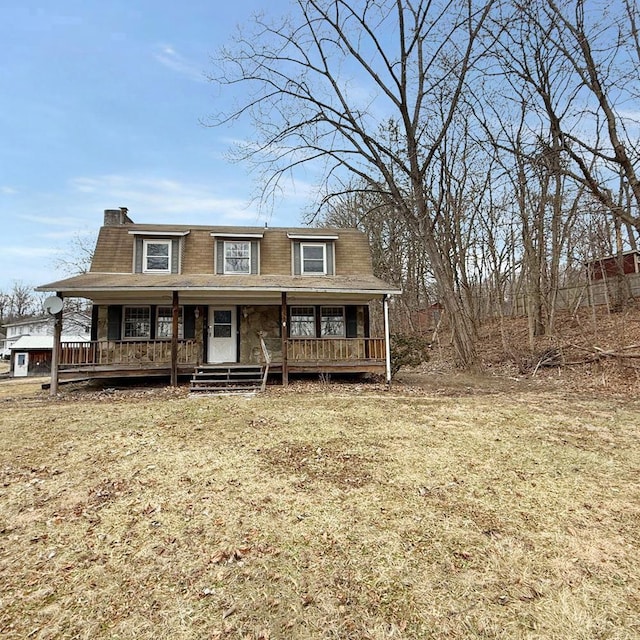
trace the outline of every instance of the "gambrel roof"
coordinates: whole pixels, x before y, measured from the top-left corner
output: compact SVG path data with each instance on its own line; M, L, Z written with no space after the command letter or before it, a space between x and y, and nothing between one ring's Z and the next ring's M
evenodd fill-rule
M399 293L398 289L374 276L367 235L355 229L329 228L274 228L234 226L172 225L156 225L127 223L101 227L92 263L91 270L87 273L42 285L37 290L60 292L65 295L93 298L95 294L118 293L188 291L195 292L245 292L247 296L288 291L301 293L356 294L360 297ZM215 253L216 242L233 239L253 240L259 242L259 272L254 274L216 274ZM133 262L138 238L164 238L179 243L179 263L173 273L137 273ZM330 242L334 248L335 271L330 275L293 275L293 244L297 242Z

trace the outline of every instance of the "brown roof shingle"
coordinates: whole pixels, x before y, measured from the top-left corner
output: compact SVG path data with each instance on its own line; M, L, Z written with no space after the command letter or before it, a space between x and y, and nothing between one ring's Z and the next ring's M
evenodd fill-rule
M398 293L398 290L373 275L361 276L321 276L241 275L189 274L170 274L164 275L97 273L92 272L39 286L38 291L59 291L67 295L97 292L147 290L165 291L197 289L215 291L280 291L369 292L373 294Z

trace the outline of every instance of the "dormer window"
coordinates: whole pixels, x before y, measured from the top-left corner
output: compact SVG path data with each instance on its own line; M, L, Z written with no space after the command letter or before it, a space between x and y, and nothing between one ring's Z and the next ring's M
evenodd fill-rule
M224 274L249 274L252 272L251 265L251 242L247 241L224 241Z
M339 236L331 234L295 234L291 233L287 235L292 241L293 274L307 276L322 276L327 275L331 276L335 274L334 258L335 254L335 242Z
M172 240L145 239L143 242L143 273L171 273L171 268Z
M327 272L327 255L325 243L309 243L311 244L300 243L301 259L301 275L325 275Z
M127 232L135 237L134 243L133 268L134 273L162 274L179 273L181 269L181 257L184 239L190 232L189 230L179 231L162 231L143 229L136 229Z
M262 232L240 232L236 233L230 232L219 232L210 234L215 238L215 268L217 274L226 275L255 275L260 273L260 240L264 237Z

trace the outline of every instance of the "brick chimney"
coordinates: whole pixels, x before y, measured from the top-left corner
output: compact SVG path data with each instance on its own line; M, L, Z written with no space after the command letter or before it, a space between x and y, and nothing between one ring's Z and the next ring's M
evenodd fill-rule
M108 209L104 210L104 226L117 226L125 224L132 224L133 222L128 215L128 209L125 207L121 207L118 209Z

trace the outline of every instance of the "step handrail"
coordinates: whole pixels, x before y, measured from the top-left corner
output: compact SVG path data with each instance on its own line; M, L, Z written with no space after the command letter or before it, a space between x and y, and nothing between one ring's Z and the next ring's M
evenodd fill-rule
M264 392L266 388L267 378L268 378L269 366L271 362L271 357L266 346L264 339L264 332L259 330L258 334L260 341L261 347L265 361L264 373L261 388L261 392Z

